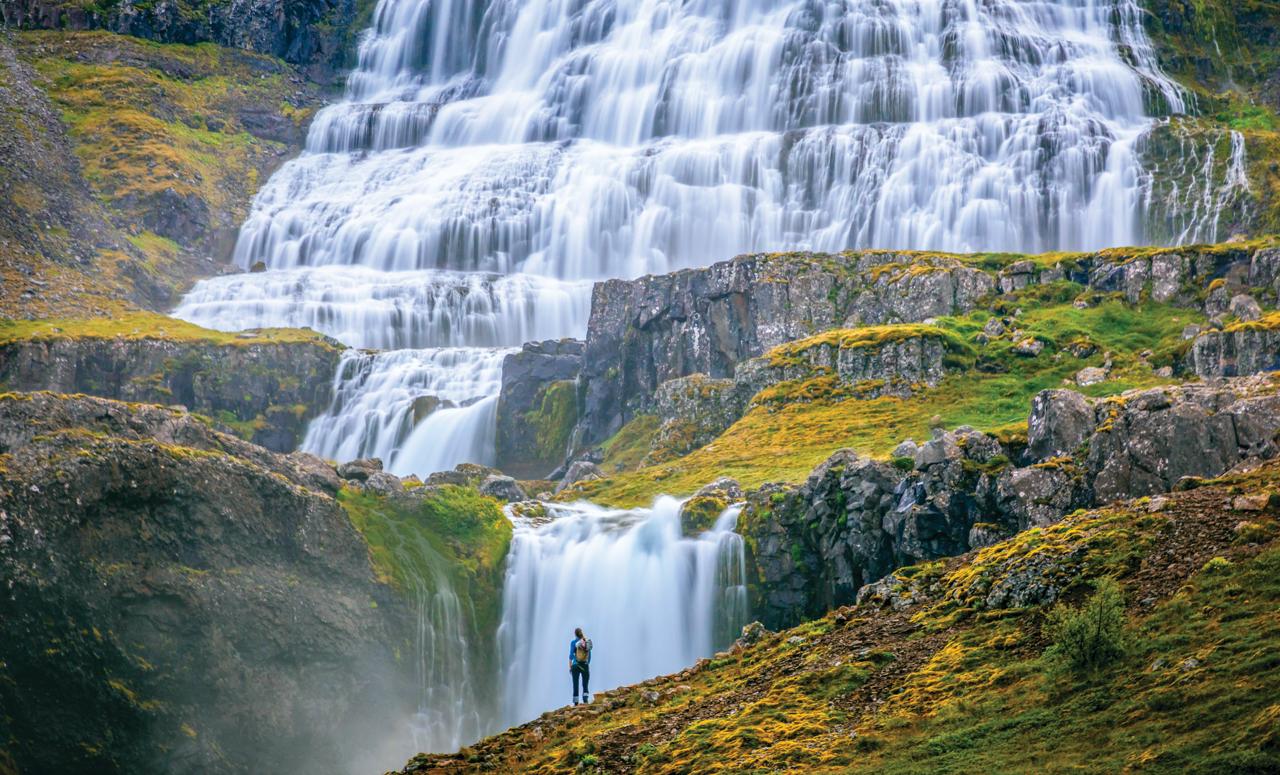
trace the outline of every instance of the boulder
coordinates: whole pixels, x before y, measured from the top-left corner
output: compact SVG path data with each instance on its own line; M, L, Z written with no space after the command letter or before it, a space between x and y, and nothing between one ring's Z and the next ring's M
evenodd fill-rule
M502 475L489 475L481 483L479 487L481 494L509 503L525 501L528 496L513 477Z
M581 340L563 339L528 343L517 352L508 355L503 359L501 385L496 409L495 452L498 467L512 475L528 478L544 477L563 462L571 447L573 429L578 419L577 377L581 369L584 344Z
M1242 321L1249 322L1259 320L1262 316L1262 310L1260 305L1253 297L1246 294L1239 294L1232 297L1229 303L1227 312Z
M383 470L382 460L378 458L368 458L355 460L340 464L337 469L337 474L341 479L356 481L365 481L372 475Z
M594 463L580 459L570 465L564 476L555 488L555 493L560 493L570 486L580 482L591 481L605 478L603 471Z

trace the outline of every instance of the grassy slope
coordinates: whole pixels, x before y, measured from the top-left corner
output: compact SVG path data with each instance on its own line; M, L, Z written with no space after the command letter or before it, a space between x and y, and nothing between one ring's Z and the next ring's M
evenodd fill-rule
M56 112L65 136L52 144L32 134L13 133L16 143L0 149L0 161L15 165L59 168L58 178L40 190L27 186L28 195L11 198L12 211L0 228L0 268L8 281L0 292L0 312L16 317L112 314L135 305L164 309L193 278L211 273L227 254L257 186L302 141L304 128L322 95L291 67L270 58L208 45L164 45L104 32L18 32L0 43L12 47L25 70L16 75L37 87L44 103L39 110ZM51 208L94 212L98 223L42 222ZM61 143L70 149L72 158L49 159L49 154L62 153ZM28 236L34 232L45 236L37 245Z
M154 339L184 342L197 342L218 345L244 345L270 343L316 342L338 347L322 335L309 329L261 329L243 334L211 330L178 319L155 313L130 311L118 313L115 317L26 320L22 319L0 319L0 345L21 341L52 341L62 339Z
M1280 464L1273 462L1252 473L1232 476L1172 498L1158 511L1145 499L1074 515L1054 526L1036 529L967 556L902 570L895 575L916 587L915 604L902 611L850 607L667 677L599 695L590 707L561 710L449 756L418 757L408 772L470 771L703 773L708 772L1191 772L1214 773L1275 772L1280 763L1280 543L1276 542ZM1129 653L1096 674L1076 676L1050 661L1042 628L1046 606L990 610L982 603L992 585L1020 575L1057 586L1067 601L1080 600L1094 577L1117 576L1126 592ZM1237 511L1230 506L1238 495L1272 493L1267 512ZM1244 532L1234 529L1244 519L1253 524Z
M1103 396L1169 381L1156 376L1152 368L1170 364L1183 344L1180 334L1184 326L1204 320L1198 312L1147 301L1136 307L1114 298L1086 295L1092 306L1077 310L1072 302L1083 290L1068 282L1035 288L996 304L995 311L1007 314L1023 309L1015 324L1026 334L1047 343L1043 354L1032 359L1015 354L1009 336L979 345L978 336L991 313L985 310L958 317L938 318L934 326L971 353L967 363L935 388L919 391L910 398L884 397L867 400L846 396L820 379L808 383L779 385L763 393L759 405L712 443L680 459L583 484L573 494L619 505L638 505L661 493L689 493L720 476L732 476L750 488L768 481L799 481L835 450L848 447L883 459L903 438L927 439L931 423L954 427L965 424L1000 434L1024 427L1031 398L1042 389L1058 387L1085 366L1100 366L1109 351L1114 365L1109 380L1080 390L1090 395ZM642 417L605 445L607 467L640 460L634 452L657 425ZM1088 342L1097 351L1081 359L1064 348ZM882 337L895 326L876 327ZM911 331L922 327L908 323L900 328ZM1144 361L1139 355L1149 350L1152 354Z

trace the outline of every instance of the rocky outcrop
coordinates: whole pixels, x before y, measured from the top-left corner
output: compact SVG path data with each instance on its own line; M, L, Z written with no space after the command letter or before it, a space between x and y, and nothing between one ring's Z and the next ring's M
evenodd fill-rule
M651 443L651 450L644 460L646 465L683 455L712 441L732 425L743 413L749 397L733 379L714 379L701 374L697 374L666 381L659 386L654 397L654 412L662 421Z
M180 410L34 392L0 396L0 653L0 705L22 711L0 715L0 737L20 772L263 772L296 768L329 773L351 772L359 752L374 749L417 705L394 648L411 631L409 610L388 587L375 581L368 547L334 498L335 473L310 455L277 455L227 435Z
M1078 508L1171 491L1185 477L1215 477L1248 460L1274 457L1280 449L1280 383L1269 376L1142 390L1106 399L1088 399L1070 390L1044 391L1033 402L1025 451L968 428L938 432L924 445L908 441L895 450L894 465L867 459L847 450L835 453L799 487L766 486L752 495L740 520L758 577L757 601L766 624L792 623L854 601L859 588L902 566L964 552L1029 528L1051 524Z
M121 0L89 6L45 0L12 0L0 6L5 26L26 29L103 30L165 43L193 44L207 42L277 57L290 63L305 66L313 79L322 83L335 82L350 63L362 10L372 7L357 0L322 0L318 2L250 0L214 0L194 8L176 0Z
M1222 330L1212 330L1201 333L1195 337L1185 359L1186 370L1202 378L1240 376L1280 370L1280 313L1274 313L1257 321L1234 324Z
M662 382L698 373L719 379L731 377L737 364L778 345L828 329L851 325L914 321L971 309L996 287L992 276L950 257L876 252L834 254L747 255L709 267L630 281L613 280L595 285L583 364L584 402L576 440L580 449L600 443L653 403L653 393Z
M560 465L567 453L572 430L577 420L577 379L582 363L583 344L580 340L564 339L525 344L521 351L506 356L503 363L501 388L497 406L495 447L498 467L515 476L527 478L542 477Z
M740 364L735 373L738 390L749 398L767 387L785 382L801 382L820 377L834 377L836 387L857 391L866 397L885 395L908 396L918 386L937 386L946 372L945 359L950 343L943 331L929 326L907 327L869 327L845 330L840 329L794 341L776 348L766 355Z
M333 379L343 348L337 342L318 335L296 341L272 341L246 333L246 338L229 341L143 338L56 337L18 340L0 344L0 386L7 390L25 391L46 390L63 393L82 393L127 401L180 405L227 425L241 436L269 449L285 452L297 449L310 419L329 405Z

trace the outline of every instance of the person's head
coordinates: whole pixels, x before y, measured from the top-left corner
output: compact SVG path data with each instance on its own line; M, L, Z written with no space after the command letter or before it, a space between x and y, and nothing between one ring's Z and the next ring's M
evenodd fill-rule
M574 631L575 636L580 639L584 637L583 631L581 627L577 627Z

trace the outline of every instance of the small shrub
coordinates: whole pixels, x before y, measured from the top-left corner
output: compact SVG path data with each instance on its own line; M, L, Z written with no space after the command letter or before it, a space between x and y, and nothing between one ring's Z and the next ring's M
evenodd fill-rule
M914 458L910 457L902 456L893 458L892 465L896 468L903 471L909 471L914 470L915 466Z
M1205 563L1202 570L1207 573L1216 573L1228 570L1232 567L1233 563L1224 557L1220 556L1216 556Z
M1092 594L1078 610L1061 604L1049 612L1046 630L1051 642L1046 656L1076 672L1093 672L1106 668L1124 657L1127 650L1126 624L1123 594L1119 585L1113 578L1103 578L1098 581Z

